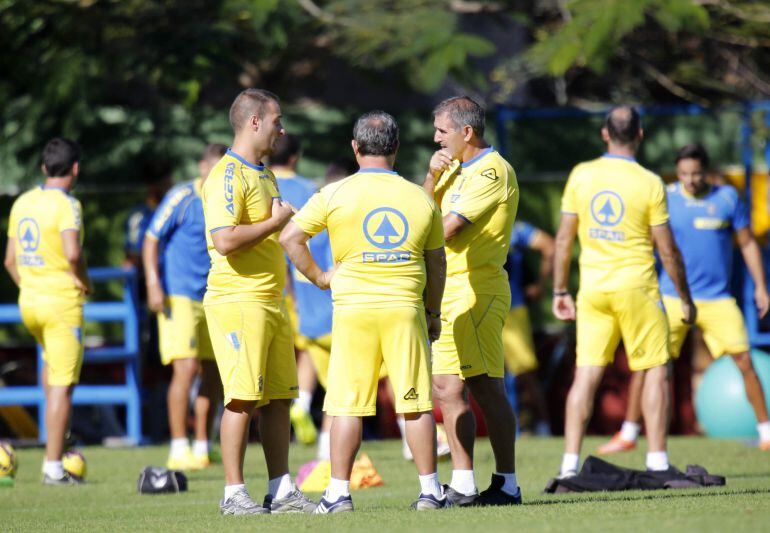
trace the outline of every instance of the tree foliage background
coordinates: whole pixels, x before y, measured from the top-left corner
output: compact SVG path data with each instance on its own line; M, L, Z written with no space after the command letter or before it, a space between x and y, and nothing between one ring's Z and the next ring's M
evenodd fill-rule
M285 99L289 126L308 138L308 168L319 173L322 163L345 149L353 114L362 108L383 106L403 120L405 139L427 153L430 147L429 107L439 98L458 92L468 92L488 104L595 106L622 100L638 102L692 102L707 106L770 96L770 4L758 0L533 0L507 1L403 0L0 0L0 185L7 191L38 178L39 152L46 139L59 134L78 138L86 148L85 185L113 186L140 182L142 161L159 155L183 164L178 174L190 173L195 156L206 140L227 141L230 135L225 112L234 94L246 86L270 87Z

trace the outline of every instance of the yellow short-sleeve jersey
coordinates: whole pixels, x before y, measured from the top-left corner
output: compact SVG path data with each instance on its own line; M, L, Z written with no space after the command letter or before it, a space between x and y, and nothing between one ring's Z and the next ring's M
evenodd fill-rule
M256 245L236 251L226 256L219 254L213 244L212 233L232 226L253 224L270 218L274 199L280 198L275 177L266 167L250 163L229 149L211 171L203 186L202 197L206 228L206 239L212 266L208 278L205 302L212 303L243 301L271 301L281 299L284 289L286 265L283 251L278 241L278 234L274 233Z
M394 172L383 169L363 169L354 175L326 186L316 193L292 219L302 230L312 236L328 228L333 260L340 265L331 282L331 286L335 307L353 307L376 308L421 304L426 280L424 251L443 248L444 244L442 219L438 208L421 187L409 182Z
M81 245L83 241L82 208L80 202L61 188L36 187L20 196L13 204L9 220L8 237L15 239L15 253L16 263L21 280L21 300L37 297L56 298L82 301L82 295L75 285L64 250L61 233L67 231L78 231Z
M445 216L452 212L468 222L461 232L446 243L447 263L447 278L446 293L471 291L477 294L505 294L509 292L508 277L503 268L508 254L511 234L517 211L519 199L519 190L515 172L510 164L496 151L491 147L476 157L460 165L455 165L447 170L455 176L441 176L439 183L447 183L441 190L441 212Z
M609 291L658 285L654 265L653 246L650 227L667 223L669 219L663 182L658 176L644 168L631 158L606 155L597 159L577 165L570 174L562 198L562 213L578 216L578 236L581 247L580 260L581 287L604 291Z

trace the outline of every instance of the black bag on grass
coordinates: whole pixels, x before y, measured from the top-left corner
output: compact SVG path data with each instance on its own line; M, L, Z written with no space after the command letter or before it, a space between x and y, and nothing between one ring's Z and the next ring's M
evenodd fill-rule
M688 465L686 471L682 472L672 466L666 471L642 471L623 468L612 464L593 456L589 456L585 461L581 470L576 476L563 479L550 479L544 490L545 493L587 492L598 491L649 490L676 488L699 488L711 486L722 486L726 484L725 477L709 474L704 467L696 465Z
M140 473L137 485L139 494L150 494L175 493L187 491L187 479L183 472L169 470L165 468L160 468L148 466L143 469Z

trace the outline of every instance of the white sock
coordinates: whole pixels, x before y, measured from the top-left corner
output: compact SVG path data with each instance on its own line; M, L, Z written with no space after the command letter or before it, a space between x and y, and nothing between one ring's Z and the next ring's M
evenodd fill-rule
M224 490L224 500L225 502L234 494L241 489L245 489L245 484L235 484L233 485L225 485Z
M452 478L450 483L450 487L459 492L465 495L473 495L477 493L477 489L473 470L453 470L452 474Z
M648 452L646 458L646 466L648 470L655 471L663 471L668 470L669 466L668 456L666 451L660 451L658 452Z
M573 472L577 472L579 464L579 454L571 453L564 453L562 462L560 470L560 475L566 474L571 471Z
M759 435L760 442L765 442L770 441L770 421L766 421L757 424L757 428Z
M295 404L300 406L303 410L309 413L311 411L311 407L313 395L311 391L303 390L299 390L298 398L294 400Z
M335 502L342 497L350 495L349 489L350 481L348 480L337 479L332 477L325 492L325 498L331 502Z
M324 431L319 433L318 440L317 460L330 460L330 434L328 431Z
M187 438L176 438L171 440L170 447L170 455L174 457L178 457L183 455L189 452L190 447L189 442Z
M628 421L624 421L621 428L620 432L620 436L624 441L631 442L635 442L640 433L641 428L641 424Z
M402 439L406 439L405 419L403 415L397 415L396 418L397 423Z
M501 490L506 493L512 496L516 496L520 491L517 482L517 478L515 473L501 473L495 472L495 474L504 477L505 481L503 486Z
M443 498L443 490L439 481L438 474L436 472L426 475L418 475L421 488L421 493L427 495L431 495L439 499Z
M283 475L269 480L268 487L268 493L275 499L282 499L294 491L295 487L290 474L287 473Z
M206 440L193 440L192 452L194 455L205 456L209 456L209 442Z
M60 479L64 476L64 472L61 460L53 461L45 460L43 466L43 473L47 475L53 479Z

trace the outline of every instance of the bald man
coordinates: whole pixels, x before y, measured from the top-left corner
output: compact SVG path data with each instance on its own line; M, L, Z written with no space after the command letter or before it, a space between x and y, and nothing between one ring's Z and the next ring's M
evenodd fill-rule
M635 109L623 105L608 113L601 134L608 150L602 157L576 166L569 177L562 199L562 216L556 239L553 310L557 319L577 321L576 373L567 399L565 423L565 450L560 471L561 478L577 474L580 449L596 392L606 366L612 363L618 343L623 340L631 370L643 373L642 409L648 434L647 469L656 471L669 469L666 449L669 394L669 330L654 266L653 245L657 248L664 268L671 278L681 301L682 320L690 325L694 322L696 312L686 280L684 264L670 228L664 186L661 178L636 163L635 153L643 137L640 116ZM568 289L569 267L575 235L580 239L580 288L576 305Z

